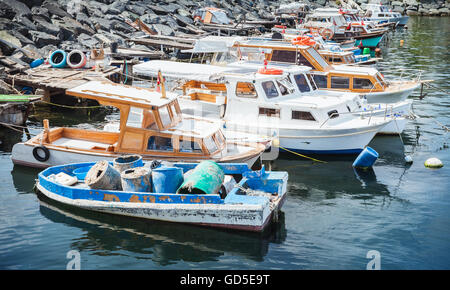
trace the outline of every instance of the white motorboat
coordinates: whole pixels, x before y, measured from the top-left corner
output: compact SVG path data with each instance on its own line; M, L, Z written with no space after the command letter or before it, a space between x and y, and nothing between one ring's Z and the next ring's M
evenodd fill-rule
M367 145L377 132L391 122L391 118L362 114L356 116L353 112L359 110L361 106L361 100L357 94L341 93L338 97L336 93L311 89L308 78L304 73L299 75L308 87L308 93L303 92L300 96L298 85L301 81L293 83L289 77L290 73L277 69L266 68L259 70L243 65L239 67L228 66L222 67L211 65L196 64L167 61L151 61L134 66L134 71L137 75L151 77L160 72L169 80L173 80L183 84L173 88L180 93L179 101L183 108L189 108L191 113L196 111L208 116L222 118L227 129L258 134L271 134L275 131L280 143L280 148L301 152L321 153L326 154L355 153L359 152Z

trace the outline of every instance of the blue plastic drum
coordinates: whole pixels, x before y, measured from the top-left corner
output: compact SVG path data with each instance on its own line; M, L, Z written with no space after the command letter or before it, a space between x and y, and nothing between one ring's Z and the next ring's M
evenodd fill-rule
M375 162L379 156L379 155L375 150L370 147L366 147L358 156L355 160L353 164L353 167L360 168L367 168L372 167L372 166Z
M183 175L183 169L176 167L170 167L162 166L152 170L152 192L157 193L175 193L179 187L180 187L184 180Z

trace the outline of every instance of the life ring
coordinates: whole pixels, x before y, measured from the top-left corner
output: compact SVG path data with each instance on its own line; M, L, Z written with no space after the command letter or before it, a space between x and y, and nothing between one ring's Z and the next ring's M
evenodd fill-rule
M48 160L50 156L50 152L47 147L40 145L42 146L38 146L34 147L32 152L35 159L41 162L44 162ZM39 151L42 151L44 154L44 156L41 156L39 153Z
M50 55L49 60L49 62L52 67L57 68L62 68L66 66L67 62L67 53L63 50L56 50Z
M328 28L324 28L320 30L320 34L325 40L329 40L333 38L334 34L332 30Z
M84 67L86 64L87 60L86 56L82 51L78 50L72 50L67 56L67 62L68 66L74 69L76 69Z
M271 75L281 75L283 72L284 71L280 69L268 68L260 68L258 71L258 73L262 74Z

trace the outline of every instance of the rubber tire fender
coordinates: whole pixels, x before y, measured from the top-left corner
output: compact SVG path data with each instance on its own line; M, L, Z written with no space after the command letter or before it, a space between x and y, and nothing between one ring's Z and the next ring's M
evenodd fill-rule
M50 153L49 149L42 145L34 147L32 152L34 157L37 161L43 162L47 161L50 157ZM40 151L41 149L44 153L44 157L38 154L39 149Z

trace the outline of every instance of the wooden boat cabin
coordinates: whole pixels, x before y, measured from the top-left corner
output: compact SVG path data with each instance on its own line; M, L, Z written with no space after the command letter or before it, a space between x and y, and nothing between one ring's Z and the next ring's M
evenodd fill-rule
M122 154L141 154L145 160L161 159L175 161L184 161L197 162L201 160L213 160L217 162L247 162L251 167L266 148L259 144L242 144L235 142L227 142L221 130L220 122L182 114L177 98L167 93L165 98L161 93L147 89L133 87L107 82L92 81L66 91L67 94L77 97L97 100L101 105L117 107L120 111L120 119L119 132L112 132L80 129L76 128L61 128L49 129L47 124L41 134L23 143L19 143L14 146L12 155L13 163L38 167L45 167L73 162L88 161L101 158L113 159Z
M311 46L301 45L294 45L285 41L263 40L254 39L235 42L232 48L241 60L265 60L276 63L288 63L308 66L312 68L311 72L319 89L326 89L355 92L367 96L368 101L374 103L391 103L405 100L407 96L420 86L420 71L415 77L415 79L405 80L387 81L384 77L377 69L363 66L334 65L329 63L318 51Z

